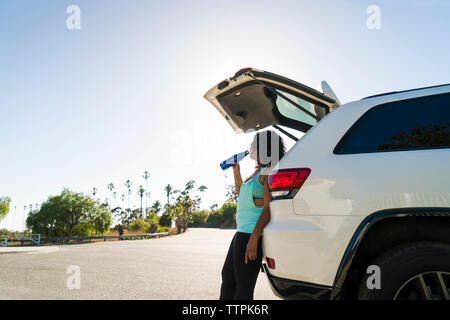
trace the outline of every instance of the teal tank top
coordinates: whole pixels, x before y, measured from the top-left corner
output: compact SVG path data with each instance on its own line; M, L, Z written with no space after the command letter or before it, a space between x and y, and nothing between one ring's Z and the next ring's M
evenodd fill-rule
M237 226L237 231L245 233L252 233L255 226L263 209L263 206L255 206L253 198L263 198L264 194L264 187L259 181L259 177L261 173L260 171L256 176L249 181L242 184L240 189L237 206L236 220Z

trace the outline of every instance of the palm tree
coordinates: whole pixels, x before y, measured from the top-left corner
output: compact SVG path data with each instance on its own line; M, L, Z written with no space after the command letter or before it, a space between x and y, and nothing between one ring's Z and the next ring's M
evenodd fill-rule
M14 207L14 227L16 223L16 204Z
M137 193L140 197L140 212L142 218L142 202L143 196L145 192L145 189L141 186L143 185L140 185L138 191L138 193Z
M150 198L151 194L151 193L147 191L145 194L147 200ZM146 209L146 214L148 210L148 206Z
M116 201L115 201L117 197L117 192L114 191L112 194L114 201L114 205L116 205Z
M165 186L165 190L167 195L167 204L171 203L170 202L170 196L173 190L172 186L169 184Z
M127 180L125 184L128 190L128 208L130 208L130 203L131 189L131 185L132 185L130 180Z
M181 193L185 194L189 194L190 190L192 190L194 188L195 182L194 180L191 180L187 182L185 186L185 190Z
M98 191L96 187L94 187L92 192L94 197L95 197Z
M147 171L145 171L143 177L145 179L146 183L145 189L146 193L146 211L147 213L148 203L147 191L148 189L148 180L150 176L149 172Z
M26 205L24 205L24 214L25 218L24 223L24 230L26 230L26 221L27 217L26 210Z
M139 186L138 192L137 193L138 195L141 199L141 204L140 208L141 218L142 216L142 198L143 198L145 193L145 189L141 186L143 185Z
M190 194L186 194L182 196L180 201L178 205L180 209L179 216L187 222L190 218L192 214L192 212L195 208L195 200L191 199L192 198L188 195Z
M157 201L159 200L155 201L151 208L151 210L155 212L158 216L158 214L161 210L161 205L159 201Z
M112 197L112 190L114 189L114 185L115 184L112 183L108 184L107 188L110 190L110 200Z

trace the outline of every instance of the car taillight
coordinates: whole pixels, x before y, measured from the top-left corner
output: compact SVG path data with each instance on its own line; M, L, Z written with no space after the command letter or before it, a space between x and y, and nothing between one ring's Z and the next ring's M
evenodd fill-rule
M311 171L309 168L295 168L291 169L281 169L277 171L270 174L268 182L271 193L273 199L286 199L293 198L297 192L301 187L309 175Z
M266 256L266 261L269 268L274 269L275 269L275 260L271 258L267 257Z

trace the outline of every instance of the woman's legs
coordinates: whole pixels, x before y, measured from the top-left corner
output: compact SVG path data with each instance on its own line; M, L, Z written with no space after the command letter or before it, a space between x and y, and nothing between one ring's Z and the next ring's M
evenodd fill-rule
M254 289L261 266L262 258L262 238L260 237L258 241L257 253L257 257L254 261L248 260L246 265L245 263L245 254L247 245L250 238L251 234L239 232L236 232L231 242L222 270L222 283L221 287L220 300L253 300Z
M222 282L220 296L219 300L232 300L234 295L236 283L235 282L233 262L233 250L236 234L235 234L229 248L222 270Z
M233 262L235 286L235 290L233 298L235 300L253 300L254 289L261 266L262 258L262 238L258 238L257 257L254 261L249 260L245 264L245 254L247 245L250 238L251 234L247 233L237 232L234 239L232 252L233 256Z

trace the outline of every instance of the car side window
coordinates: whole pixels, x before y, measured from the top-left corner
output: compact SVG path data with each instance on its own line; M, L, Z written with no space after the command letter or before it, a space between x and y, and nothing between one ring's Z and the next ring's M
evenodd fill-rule
M365 113L350 129L344 136L335 148L334 153L341 154L383 152L401 150L416 150L434 148L450 148L450 94L441 94L394 102L376 106Z

